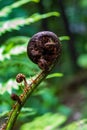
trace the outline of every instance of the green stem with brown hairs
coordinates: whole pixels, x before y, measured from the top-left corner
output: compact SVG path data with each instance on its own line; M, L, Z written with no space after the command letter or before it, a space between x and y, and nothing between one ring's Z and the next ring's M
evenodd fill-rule
M16 77L18 78L17 81L19 82L23 80L24 80L24 87L25 85L23 93L19 96L18 96L15 94L13 94L12 98L17 101L10 112L8 119L6 123L3 127L2 130L12 130L13 127L18 115L19 115L20 111L24 104L31 94L36 88L45 78L53 68L54 67L56 63L59 59L61 52L61 46L60 42L55 34L51 32L45 31L47 32L42 32L38 33L32 37L32 40L30 40L30 44L28 44L28 50L27 48L28 52L29 58L31 58L32 61L36 62L42 70L42 71L37 74L37 75L33 77L33 79L30 84L27 84L26 80L24 75L20 74ZM44 48L42 52L41 50L41 41L42 43L42 49L43 47L43 40L44 42ZM38 63L37 60L39 56L40 58L40 60L38 60ZM36 46L38 46L38 50L36 50ZM42 53L43 52L45 53ZM51 53L48 53L49 52ZM14 97L15 96L17 97Z
M17 101L16 103L13 107L9 115L9 117L7 121L5 130L12 130L13 127L18 115L19 115L21 109L25 102L34 90L38 85L39 83L40 85L40 82L49 74L47 72L43 71L41 71L38 75L37 74L35 78L29 86L27 86L27 90L28 89L26 93L24 91L23 94L22 94L21 93L20 98L21 96L22 95L21 101L21 103L20 105ZM26 86L25 89L26 91Z

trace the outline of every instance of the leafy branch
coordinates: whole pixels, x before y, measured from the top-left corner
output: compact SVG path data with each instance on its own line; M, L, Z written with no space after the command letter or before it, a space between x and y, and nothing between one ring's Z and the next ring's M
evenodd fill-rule
M0 12L0 17L5 17L9 15L12 11L12 10L21 6L24 4L25 4L29 2L36 2L36 3L40 1L38 0L22 0L17 2L16 2L3 8Z
M39 20L47 18L53 16L57 16L61 15L57 12L49 12L51 13L41 14L36 13L31 16L28 18L14 18L16 19L6 21L1 23L0 32L0 36L6 32L9 31L15 30L19 30L20 28L21 27L25 25L29 25L29 24L39 21Z

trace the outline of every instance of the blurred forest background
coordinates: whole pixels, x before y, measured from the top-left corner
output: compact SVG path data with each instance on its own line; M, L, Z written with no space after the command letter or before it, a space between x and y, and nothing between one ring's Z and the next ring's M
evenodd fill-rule
M69 130L73 128L73 130L79 130L81 126L81 121L78 126L77 124L66 126L74 121L82 120L84 122L87 117L87 0L27 0L11 0L3 1L5 0L0 0L0 114L1 112L0 124L1 126L3 120L2 116L12 108L13 102L10 97L11 93L15 91L19 96L22 91L17 83L16 84L15 78L18 73L24 73L28 79L39 72L39 68L28 59L26 51L27 45L30 37L34 34L40 31L47 30L51 31L57 34L61 41L63 50L61 58L59 62L51 73L61 73L64 75L61 77L56 77L48 79L41 83L37 89L26 103L24 107L19 116L14 128L14 130L57 130ZM85 126L82 130L87 129L87 126Z

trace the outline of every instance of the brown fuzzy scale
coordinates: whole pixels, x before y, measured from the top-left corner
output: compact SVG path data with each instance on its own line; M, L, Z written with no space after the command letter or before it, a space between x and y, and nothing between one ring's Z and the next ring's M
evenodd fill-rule
M44 32L40 32L34 35L29 42L27 48L27 53L29 57L34 63L38 64L38 65L41 69L46 71L47 70L48 70L50 65L52 65L56 58L57 59L59 60L59 59L61 52L61 45L59 40L57 36L57 35L52 32L46 31L42 31Z
M13 93L11 96L11 99L18 102L20 104L21 104L21 100L20 100L19 96Z

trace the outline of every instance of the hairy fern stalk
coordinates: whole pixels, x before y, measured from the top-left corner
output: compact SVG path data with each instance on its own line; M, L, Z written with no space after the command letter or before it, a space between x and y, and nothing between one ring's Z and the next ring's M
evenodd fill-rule
M14 94L11 96L13 100L17 101L16 102L13 106L12 110L10 112L7 120L5 124L2 125L2 130L4 129L5 130L11 130L13 127L18 115L19 115L21 109L24 104L31 94L36 88L44 79L49 73L53 68L58 60L59 60L61 52L61 46L60 42L58 38L54 33L47 31L42 31L44 32L40 32L34 35L29 42L27 49L27 53L29 57L33 62L37 64L40 69L41 67L41 70L37 75L32 78L30 83L29 84L27 83L25 75L21 74L19 74L16 76L16 80L18 83L22 83L20 82L24 81L24 88L23 93L19 96L16 95L18 94Z

